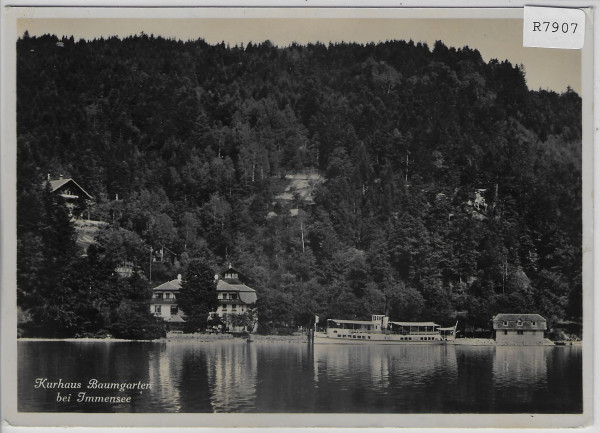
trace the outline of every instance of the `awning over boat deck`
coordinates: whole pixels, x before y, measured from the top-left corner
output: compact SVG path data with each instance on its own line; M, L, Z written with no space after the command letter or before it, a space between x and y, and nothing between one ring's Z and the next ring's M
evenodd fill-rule
M374 323L371 321L362 321L350 320L334 319L330 319L328 320L339 324L347 324L366 325L371 325Z
M441 326L432 322L400 322L392 321L391 324L404 327L438 327Z
M446 327L444 328L439 328L440 331L454 331L455 327Z

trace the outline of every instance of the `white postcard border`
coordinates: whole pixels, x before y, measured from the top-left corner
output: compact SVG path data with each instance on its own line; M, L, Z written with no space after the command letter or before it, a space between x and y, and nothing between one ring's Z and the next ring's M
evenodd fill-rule
M131 426L228 427L270 426L275 427L492 427L573 427L590 423L594 403L592 381L584 380L584 415L446 415L293 414L140 414L17 413L16 408L16 291L16 258L14 253L16 242L16 213L14 207L16 200L16 89L15 85L16 23L17 18L117 18L186 18L193 17L212 18L225 17L229 18L254 17L282 18L286 17L303 18L394 18L522 18L522 9L391 9L365 8L361 9L263 8L138 9L128 8L12 8L2 8L2 101L0 126L2 143L0 158L2 182L1 228L2 328L2 387L3 417L9 424L24 426L74 426L81 425L111 427ZM592 333L594 306L600 308L592 290L594 265L599 263L593 255L595 234L593 230L594 211L593 206L593 187L598 182L593 175L595 156L593 152L594 135L599 133L593 129L593 97L595 88L592 71L587 66L594 60L597 68L600 61L593 57L593 43L598 41L592 25L594 16L588 10L585 45L582 58L583 68L582 92L583 104L583 213L584 331L584 377L591 377L598 384L592 361L591 348L598 347L598 337ZM553 5L561 2L545 2Z

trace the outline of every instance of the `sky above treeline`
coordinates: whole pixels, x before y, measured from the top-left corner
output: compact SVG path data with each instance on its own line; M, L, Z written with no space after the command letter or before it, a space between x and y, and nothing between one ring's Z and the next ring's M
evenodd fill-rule
M427 43L431 48L436 40L441 40L445 45L458 48L466 46L479 50L485 62L494 58L524 65L528 87L533 90L545 89L563 92L569 86L581 95L581 50L567 50L522 47L522 19L331 19L327 18L309 19L161 19L19 19L18 24L19 36L27 30L31 37L46 34L87 39L112 36L125 37L142 33L183 40L194 40L201 38L210 44L224 42L234 46L250 42L259 43L268 40L279 46L286 46L294 42L301 44L313 43L346 42L370 43L391 40L410 40Z

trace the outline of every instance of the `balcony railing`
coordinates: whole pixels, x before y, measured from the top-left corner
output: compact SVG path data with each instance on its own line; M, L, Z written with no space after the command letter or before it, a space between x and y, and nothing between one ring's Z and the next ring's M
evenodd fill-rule
M241 300L237 299L220 299L218 300L220 304L238 304L236 305L242 304Z
M152 304L172 304L177 303L178 300L174 298L151 298L148 302Z

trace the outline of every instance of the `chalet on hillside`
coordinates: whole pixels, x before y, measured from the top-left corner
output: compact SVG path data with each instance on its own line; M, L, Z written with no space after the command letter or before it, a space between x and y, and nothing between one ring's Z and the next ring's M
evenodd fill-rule
M60 195L67 209L73 223L77 238L77 244L85 257L89 246L95 243L95 238L99 231L108 226L107 222L91 220L89 209L93 202L93 197L72 178L65 178L61 175L58 179L51 179L49 174L48 176L47 183L50 188L51 193Z
M65 178L61 175L58 179L51 179L48 176L48 182L52 193L58 194L62 197L69 212L70 216L78 218L81 215L74 215L74 211L77 205L83 200L86 202L91 202L94 198L87 192L72 178Z

